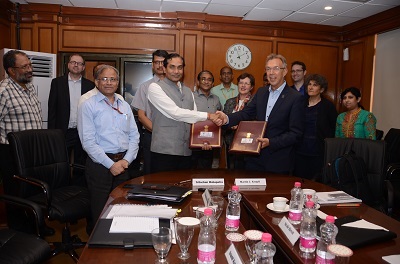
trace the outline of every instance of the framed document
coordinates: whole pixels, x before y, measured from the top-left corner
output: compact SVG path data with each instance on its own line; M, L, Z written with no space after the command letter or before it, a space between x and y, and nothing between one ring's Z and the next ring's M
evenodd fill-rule
M267 125L267 121L241 121L239 124L234 136L229 153L250 154L259 154L261 149L261 142L257 142L256 139L264 136L265 130Z
M205 120L207 121L201 121L194 124L192 124L191 131L190 144L190 148L200 148L202 147L204 143L206 143L212 147L216 148L221 147L221 127L220 127L216 125L210 120Z

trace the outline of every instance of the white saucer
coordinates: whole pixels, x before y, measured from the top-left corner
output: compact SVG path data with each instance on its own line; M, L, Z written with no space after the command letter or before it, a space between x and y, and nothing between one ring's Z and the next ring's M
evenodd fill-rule
M287 203L284 209L282 210L278 210L274 208L273 203L268 203L266 207L270 210L275 212L277 213L281 213L288 212L289 210L289 206Z

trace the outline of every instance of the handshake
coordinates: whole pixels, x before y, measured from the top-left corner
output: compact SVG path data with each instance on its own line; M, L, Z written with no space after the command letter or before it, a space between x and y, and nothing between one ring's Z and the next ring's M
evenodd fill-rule
M228 122L228 118L226 114L220 111L216 111L216 113L208 113L208 118L206 118L210 120L218 126L221 126L227 123Z

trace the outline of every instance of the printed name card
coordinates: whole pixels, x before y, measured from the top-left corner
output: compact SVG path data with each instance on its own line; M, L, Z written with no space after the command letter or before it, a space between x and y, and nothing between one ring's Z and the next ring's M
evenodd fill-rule
M204 178L206 179L199 178L196 178L192 179L192 185L195 186L200 186L204 187L211 186L224 186L224 178Z
M285 216L284 216L278 225L289 240L290 241L293 246L299 238L300 236L299 232L298 232Z
M235 181L235 185L240 186L266 186L266 178L236 178Z
M240 257L233 243L229 246L229 247L227 251L225 252L225 256L228 264L242 264L244 263Z

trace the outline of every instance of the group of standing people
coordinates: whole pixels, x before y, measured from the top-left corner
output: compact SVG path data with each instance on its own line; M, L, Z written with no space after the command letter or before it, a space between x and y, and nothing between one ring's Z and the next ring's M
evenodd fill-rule
M110 65L99 65L94 72L95 83L83 78L82 73L85 69L85 61L80 54L70 55L67 74L52 80L48 104L49 108L48 127L62 129L65 135L68 151L74 153L75 162L86 166L85 177L76 175L76 180L88 186L92 203L92 221L98 218L111 190L116 186L129 178L129 167L136 158L139 147L139 137L143 147L144 173L148 173L192 168L194 163L196 168L211 168L213 153L210 146L204 145L202 150L192 151L189 146L190 138L190 124L209 119L225 130L224 142L229 147L236 128L240 121L247 120L268 121L264 137L256 139L263 145L259 156L229 156L229 165L236 168L285 174L292 173L305 178L314 178L322 168L323 140L329 137L356 137L376 139L376 120L372 113L365 111L359 104L362 96L357 88L351 87L342 92L341 99L347 111L338 116L334 104L323 96L329 85L323 76L316 74L306 75L305 63L293 62L291 72L294 85L290 88L285 79L289 69L285 58L278 54L271 54L266 58L263 85L254 95L255 77L247 72L237 76L237 86L233 82L233 70L224 66L220 72L221 85L214 86L214 75L205 69L197 75L197 88L194 92L182 83L185 61L179 54L158 50L152 54L153 78L142 84L137 91L131 106L117 93L120 72ZM7 137L8 132L43 128L40 105L32 83L32 64L24 52L13 50L4 55L3 65L8 75L0 84L0 129L1 171L5 185L10 185L12 162ZM140 135L130 106L136 108L143 131ZM94 226L88 226L89 233Z

